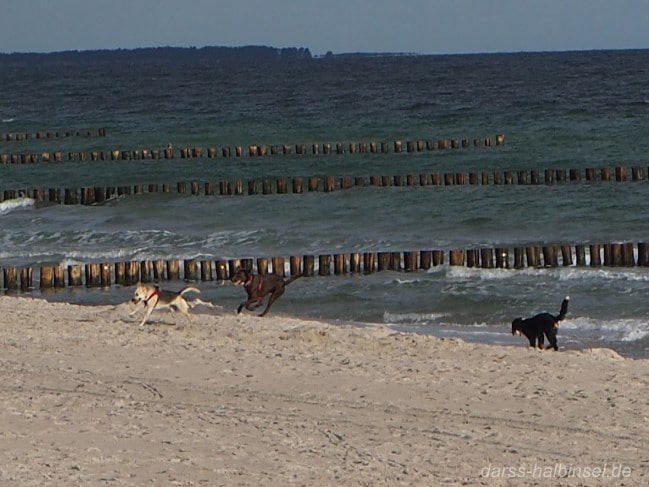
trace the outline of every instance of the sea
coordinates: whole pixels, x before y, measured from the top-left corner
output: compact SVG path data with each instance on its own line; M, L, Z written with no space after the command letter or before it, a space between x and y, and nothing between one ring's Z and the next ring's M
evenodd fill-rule
M159 159L91 160L0 164L0 190L29 190L26 197L0 201L0 268L116 261L171 259L217 260L287 256L299 255L460 249L649 241L649 181L570 181L560 184L355 187L343 191L233 196L213 196L157 192L118 196L96 205L67 205L36 201L28 196L31 189L125 186L201 181L219 180L296 178L455 173L628 167L649 167L649 50L594 51L450 55L376 55L335 56L280 62L115 60L87 57L83 63L0 60L0 134L105 130L105 136L33 137L0 141L0 154L165 149L218 147L217 157ZM526 346L526 339L511 334L511 320L544 312L558 313L562 298L570 296L570 309L558 332L561 350L607 347L631 358L649 358L649 268L593 266L491 269L450 266L447 255L442 265L412 272L398 270L302 278L292 283L270 313L358 326L383 325L402 331L518 347ZM123 303L129 299L133 286L112 285L108 288L67 287L47 294L35 289L11 294L90 305ZM201 290L200 299L234 314L245 293L227 281L195 282ZM311 154L311 144L390 143L404 141L404 151ZM307 145L309 152L249 157L246 149L251 145ZM406 151L405 141L471 140L470 147ZM505 135L505 145L474 147L473 140ZM223 157L220 147L244 147L242 156ZM164 288L179 289L185 282L163 282Z

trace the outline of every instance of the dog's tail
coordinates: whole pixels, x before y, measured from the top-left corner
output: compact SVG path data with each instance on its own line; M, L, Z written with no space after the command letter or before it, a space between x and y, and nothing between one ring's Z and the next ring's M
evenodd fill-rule
M560 314L555 317L556 321L560 321L564 319L566 315L568 310L569 296L566 296L562 302L561 308L559 313Z
M202 292L197 288L192 286L186 286L188 287L184 287L179 293L181 296L185 294L187 292L194 292L198 293Z
M300 273L302 274L297 274L293 276L292 276L284 281L284 284L287 285L291 283L297 279L304 276L304 273Z

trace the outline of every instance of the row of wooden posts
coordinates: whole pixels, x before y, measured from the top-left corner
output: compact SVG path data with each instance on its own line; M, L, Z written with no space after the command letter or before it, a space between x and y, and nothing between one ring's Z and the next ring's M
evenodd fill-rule
M597 169L593 168L579 169L547 169L542 173L536 170L459 173L440 173L412 175L356 177L296 177L291 179L283 178L256 180L222 180L218 182L179 182L174 185L153 183L147 185L139 184L131 186L67 188L4 190L0 197L0 201L27 196L39 202L49 202L63 204L93 204L100 203L115 197L143 193L170 192L174 191L180 194L205 195L242 195L302 193L306 190L310 192L319 191L329 192L367 186L381 187L392 186L407 186L474 185L549 184L586 181L614 181L621 182L646 180L649 174L649 168L632 166L630 178L626 167L606 168Z
M150 282L173 280L198 281L228 280L239 265L265 275L270 272L283 276L301 274L305 276L326 276L333 275L358 274L368 274L385 270L412 272L446 264L456 266L490 269L516 269L566 266L617 267L649 266L649 243L611 243L566 245L555 244L508 248L509 247L444 250L427 250L400 252L374 252L292 256L288 258L288 272L285 257L232 259L226 260L205 260L187 259L130 261L113 263L98 263L63 265L43 265L35 271L32 267L6 267L2 269L3 288L10 291L20 289L26 291L34 289L34 276L37 272L39 289L63 288L69 286L107 287L113 284L132 285L139 281Z
M0 142L5 142L20 141L36 139L52 139L74 137L101 137L106 136L106 128L100 128L98 129L72 130L62 131L39 131L34 133L30 132L18 132L0 133Z
M479 139L449 139L406 141L396 140L392 143L386 142L336 143L308 144L260 145L254 144L248 145L247 149L242 146L222 146L220 150L223 158L248 156L253 157L282 154L287 155L366 153L388 153L392 150L396 153L406 152L410 153L428 150L440 150L472 147L488 147L504 145L504 135ZM178 150L169 145L166 149L121 150L80 152L46 151L35 153L0 154L0 164L21 164L41 162L124 160L157 159L167 159L217 158L220 148L213 146L206 148L198 147L185 147Z

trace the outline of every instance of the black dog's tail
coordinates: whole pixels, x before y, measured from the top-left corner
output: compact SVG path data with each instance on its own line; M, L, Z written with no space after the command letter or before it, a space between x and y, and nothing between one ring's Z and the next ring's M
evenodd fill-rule
M285 286L291 283L297 279L304 276L304 273L300 274L297 274L293 276L292 276L284 281Z
M563 301L561 307L559 315L555 317L557 321L560 321L564 319L566 315L568 310L569 296L566 296Z

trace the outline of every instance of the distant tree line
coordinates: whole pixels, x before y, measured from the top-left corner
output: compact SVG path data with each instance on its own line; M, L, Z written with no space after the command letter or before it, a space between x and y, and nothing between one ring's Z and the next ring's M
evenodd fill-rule
M277 48L266 46L249 46L233 47L208 46L200 48L163 47L102 50L64 51L45 53L0 53L0 63L19 63L37 61L47 63L59 64L132 62L139 63L153 62L157 63L166 62L172 63L185 62L278 62L313 59L309 49L300 47Z

